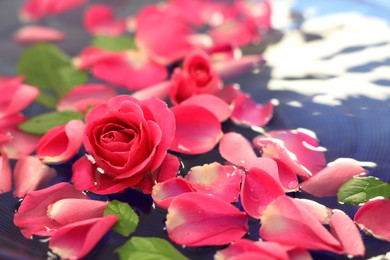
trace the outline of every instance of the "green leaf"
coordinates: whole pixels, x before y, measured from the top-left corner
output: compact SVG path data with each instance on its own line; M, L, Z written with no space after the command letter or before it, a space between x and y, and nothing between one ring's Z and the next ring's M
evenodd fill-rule
M58 126L65 124L71 120L76 119L82 120L83 116L81 113L73 111L56 111L54 112L46 113L33 117L19 125L19 129L25 132L33 134L42 135L52 128Z
M120 51L132 49L136 49L135 43L133 38L131 37L125 36L115 37L100 35L98 35L93 39L92 44L94 46L103 49L111 51Z
M75 86L85 83L87 79L87 74L74 68L70 58L58 48L53 45L47 44L38 44L28 48L21 54L17 68L18 74L23 75L25 78L26 83L33 85L41 89L41 96L36 100L39 102L50 107L54 107L53 102L57 103L59 99Z
M117 216L119 220L115 224L112 229L116 232L126 237L133 233L137 227L139 222L139 217L127 203L121 202L116 200L112 200L109 204L105 210L103 215L109 215L113 214Z
M390 198L390 185L384 182L377 178L371 176L369 177L362 177L354 178L348 181L341 186L338 191L337 195L339 203L345 203L354 205L358 205L366 202L373 198L380 196L386 198Z
M115 251L119 254L121 260L128 260L132 259L143 260L169 260L173 259L178 260L183 260L188 259L183 255L168 242L166 240L159 238L153 238L133 237L122 246Z

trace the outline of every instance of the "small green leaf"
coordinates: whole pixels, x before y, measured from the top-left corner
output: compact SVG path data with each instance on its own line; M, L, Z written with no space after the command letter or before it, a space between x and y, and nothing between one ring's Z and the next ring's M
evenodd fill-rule
M116 200L112 200L109 204L105 210L103 215L108 215L113 214L117 216L119 220L118 221L113 227L112 229L116 232L126 237L128 236L135 231L138 225L139 221L139 217L127 203L121 202Z
M83 116L81 113L73 111L56 111L52 112L43 114L33 117L19 125L19 129L25 132L33 134L42 135L52 128L58 126L65 124L71 120L76 119L82 120Z
M135 43L133 38L126 36L115 37L100 35L98 35L93 39L92 44L94 46L103 49L111 51L120 51L132 49L136 49Z
M173 259L178 260L183 260L188 259L183 255L168 242L165 240L160 238L156 238L148 237L150 238L137 237L133 237L122 246L115 251L118 253L121 260L128 260L132 259L143 260L169 260Z
M380 196L386 198L390 198L390 185L384 182L377 178L371 176L369 177L362 177L354 178L348 181L341 186L338 191L337 195L339 203L345 203L354 205L358 205L366 202L373 198Z

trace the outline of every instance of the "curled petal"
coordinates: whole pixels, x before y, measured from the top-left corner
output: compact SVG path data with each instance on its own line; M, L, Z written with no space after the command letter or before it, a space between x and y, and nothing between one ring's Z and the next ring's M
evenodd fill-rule
M49 248L63 259L80 259L87 255L100 240L111 228L118 220L117 216L113 215L108 215L101 218L93 218L73 223L65 226L56 231L51 238L49 244Z
M227 120L230 116L232 112L229 106L226 102L219 98L214 95L208 94L198 94L200 95L195 95L187 99L180 104L185 105L197 105L201 104L202 107L208 110L216 116L220 122Z
M241 190L241 199L242 205L245 211L252 217L259 220L262 215L264 210L268 204L280 196L285 196L284 192L280 184L271 176L266 172L261 169L255 168L251 168L247 173L243 175L243 182Z
M307 199L297 199L295 200L299 201L302 206L309 212L322 224L329 224L330 221L333 214L332 210L321 204L315 201Z
M133 93L132 92L132 96L140 100L148 99L152 97L156 97L162 100L166 99L168 96L169 90L172 86L172 85L171 81L164 81L148 87L137 91Z
M229 59L218 61L213 64L219 75L220 75L221 79L226 80L231 79L245 73L256 70L264 64L264 60L262 56L258 55L246 55L236 59Z
M61 41L65 38L65 34L63 32L56 29L42 26L34 26L30 25L32 26L25 26L21 28L15 33L14 38L16 42L24 44L29 44L43 42L56 42Z
M237 124L251 126L258 126L260 127L266 125L271 119L273 115L273 105L270 101L264 105L260 105L255 103L256 102L247 95L243 95L233 101L234 108L231 117L232 121Z
M81 146L83 142L85 124L80 120L71 120L65 125L56 127L50 130L44 135L40 141L37 146L37 155L43 162L48 163L59 163L64 162L72 158L77 153Z
M85 13L84 18L84 25L86 29L89 33L94 35L101 34L113 36L117 36L121 35L125 32L126 28L125 20L115 19L114 13L110 6L105 5L101 4L94 4L89 7Z
M337 210L333 210L333 214L330 220L330 225L331 231L340 242L343 248L345 254L349 256L364 256L365 252L365 247L362 238L358 229L353 221L343 211Z
M245 137L238 133L231 132L223 135L220 141L219 147L219 151L222 157L226 160L235 165L243 167L247 162L255 160L257 157L253 149L251 144Z
M298 202L287 196L280 196L268 205L266 209L263 212L261 219L262 224L260 230L260 235L264 240L277 242L281 244L315 250L324 250L337 253L342 253L342 248L340 244L313 215L309 212ZM285 234L295 234L290 236Z
M176 178L170 179L164 182L159 183L153 186L152 195L153 201L160 207L164 209L167 209L171 203L174 198L181 194L188 192L195 192L196 190L192 187L191 183L186 180L186 179L180 177Z
M240 192L240 184L241 180L242 170L231 166L223 166L218 163L214 162L214 163L201 166L192 167L188 173L185 178L190 182L197 192L202 192L207 194L211 194L220 199L229 203L238 201L238 196Z
M188 154L199 154L207 152L213 149L218 142L222 135L221 125L217 118L209 111L199 106L189 105L180 105L174 107L171 109L175 116L176 120L176 133L170 149L173 151Z
M354 217L354 221L358 224L360 228L376 237L376 238L385 240L390 241L390 223L388 217L390 214L390 199L374 199L364 204L357 212Z
M358 165L354 160L346 159L338 159L312 177L300 184L302 189L302 190L315 196L322 197L332 196L336 196L339 189L343 183L357 175L364 175L366 172L366 170Z
M13 196L23 198L27 193L35 190L47 184L56 174L56 170L45 165L38 157L32 156L28 156L17 161L14 172L14 180L15 190Z
M194 246L219 245L223 245L239 239L248 231L247 215L232 205L216 198L212 196L200 193L184 193L173 200L169 206L167 215L166 226L169 238L179 245Z
M67 110L71 110L78 111L82 113L86 113L90 109L97 105L102 103L117 95L115 91L111 88L104 85L98 84L87 84L85 85L81 85L74 88L67 93L60 101L57 106L57 110L62 111Z
M10 192L12 187L12 175L10 166L8 158L6 154L1 154L0 157L0 194L8 192Z

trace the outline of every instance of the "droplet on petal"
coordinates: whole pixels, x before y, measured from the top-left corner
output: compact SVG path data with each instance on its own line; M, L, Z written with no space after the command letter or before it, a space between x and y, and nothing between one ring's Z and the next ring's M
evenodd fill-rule
M390 199L374 199L364 204L357 212L354 217L354 221L358 224L360 228L376 237L376 238L385 240L390 241L390 223L389 219L390 213Z
M10 192L12 188L12 175L10 166L8 158L6 154L1 154L0 157L0 194L8 192Z
M272 241L287 245L313 250L323 250L338 253L342 253L342 248L340 244L326 229L320 222L297 201L287 196L280 196L268 205L264 211L261 220L260 236L267 241Z
M228 165L224 166L215 162L207 165L192 167L188 173L185 178L190 182L197 192L203 192L201 193L211 194L220 199L224 201L229 203L238 201L238 196L240 192L240 186L241 180L242 170Z
M266 125L271 119L273 115L273 103L269 102L263 105L258 104L257 105L253 99L246 95L242 95L234 100L233 105L234 106L232 115L231 116L231 120L235 123L240 125L253 126L258 126L258 127Z
M247 215L232 205L210 195L199 193L184 193L173 200L169 206L167 215L166 226L169 238L176 243L181 245L190 246L224 245L239 239L246 234L248 230L247 219Z
M322 197L332 196L336 196L338 190L342 185L344 183L355 176L362 175L366 174L366 170L358 165L355 160L343 159L338 159L336 161L305 181L301 183L301 189L306 192L315 196Z
M63 32L56 29L42 26L36 26L30 25L32 26L25 26L21 28L15 33L14 38L16 42L24 44L30 44L44 42L56 42L61 41L65 38L65 34Z

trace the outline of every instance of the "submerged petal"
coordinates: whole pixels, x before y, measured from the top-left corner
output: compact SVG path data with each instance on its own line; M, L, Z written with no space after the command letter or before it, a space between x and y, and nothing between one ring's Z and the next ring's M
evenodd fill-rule
M223 245L239 239L248 231L247 215L232 205L212 196L200 193L184 193L173 200L169 206L167 215L166 226L169 238L179 245L193 246L218 245Z

